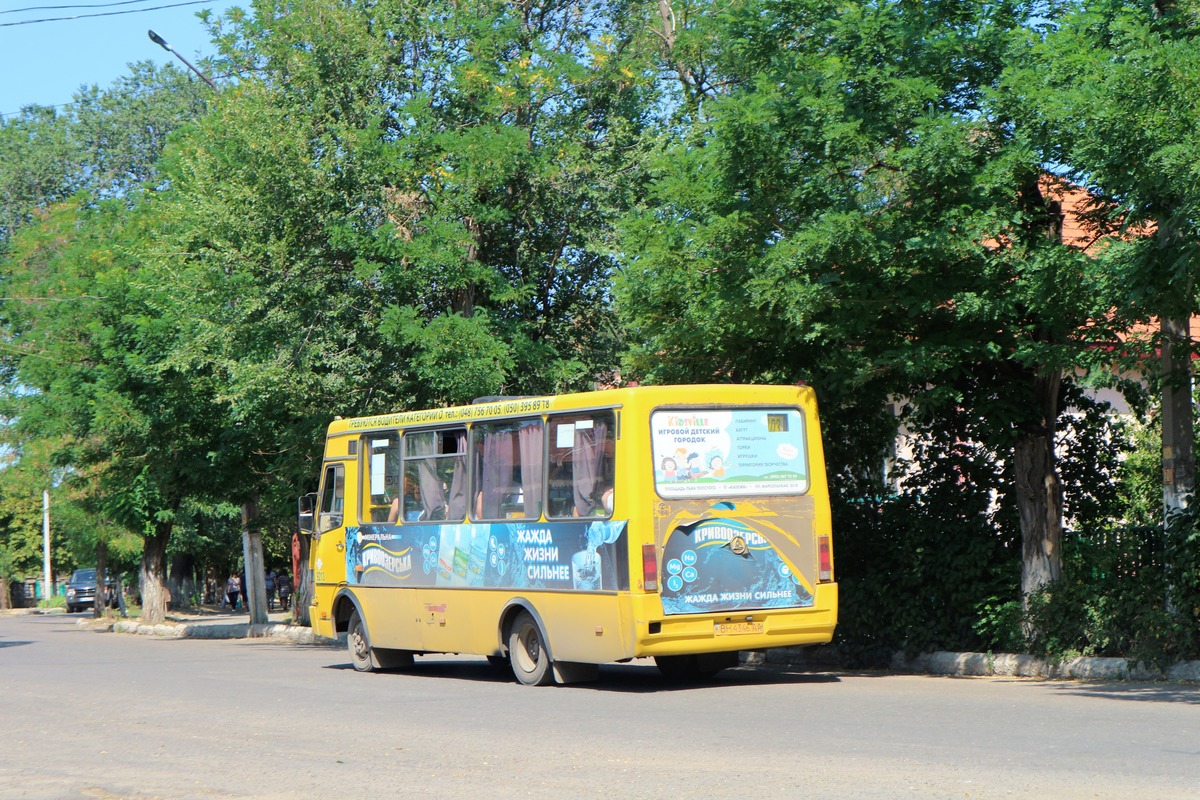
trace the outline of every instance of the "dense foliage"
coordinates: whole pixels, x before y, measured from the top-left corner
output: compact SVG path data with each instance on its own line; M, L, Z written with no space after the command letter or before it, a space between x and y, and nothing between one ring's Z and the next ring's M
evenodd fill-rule
M334 416L465 402L478 395L564 392L611 380L813 382L822 401L844 608L839 643L848 658L876 664L897 649L1030 647L1045 652L1195 654L1194 524L1181 516L1162 540L1151 409L1138 398L1139 422L1117 421L1081 390L1147 370L1135 333L1157 316L1195 313L1194 85L1199 60L1191 4L1104 0L1026 4L656 0L260 1L211 21L221 93L176 72L139 67L112 89L86 91L66 113L34 108L0 123L0 187L7 467L0 476L0 573L27 573L37 562L33 488L49 470L78 530L55 545L81 562L107 552L128 568L127 536L143 542L142 576L156 592L168 575L235 568L239 514L257 510L271 560L286 563L292 498L313 488L322 427ZM1051 172L1088 188L1087 251L1061 234L1068 186ZM1108 542L1167 542L1137 570L1123 567Z

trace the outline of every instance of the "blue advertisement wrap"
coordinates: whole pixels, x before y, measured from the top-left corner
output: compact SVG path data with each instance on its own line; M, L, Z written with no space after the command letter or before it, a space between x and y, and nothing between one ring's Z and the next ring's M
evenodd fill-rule
M351 585L413 587L462 587L594 591L613 591L628 587L626 521L599 520L590 522L582 521L397 526L386 524L371 524L347 528L346 549L347 580Z
M664 547L662 601L666 614L718 612L776 608L811 607L815 598L801 583L771 544L748 524L740 520L716 518L678 527L669 536Z

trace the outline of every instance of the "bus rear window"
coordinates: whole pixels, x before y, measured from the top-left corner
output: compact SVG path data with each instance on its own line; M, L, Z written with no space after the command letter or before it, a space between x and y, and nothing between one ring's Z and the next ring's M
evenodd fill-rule
M808 469L802 413L797 409L662 409L651 414L652 442L656 490L662 498L719 498L763 495L802 494L808 490Z

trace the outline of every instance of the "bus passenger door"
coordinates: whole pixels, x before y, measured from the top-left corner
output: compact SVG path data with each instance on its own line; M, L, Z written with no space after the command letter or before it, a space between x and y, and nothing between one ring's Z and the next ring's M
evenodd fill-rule
M346 536L345 521L346 477L344 464L328 464L323 475L317 517L310 552L310 566L313 575L314 589L310 617L315 633L335 639L336 633L332 616L332 601L338 586L346 582Z

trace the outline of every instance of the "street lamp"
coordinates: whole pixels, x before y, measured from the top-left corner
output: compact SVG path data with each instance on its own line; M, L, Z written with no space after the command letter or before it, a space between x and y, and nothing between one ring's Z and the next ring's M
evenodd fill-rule
M169 43L153 30L148 30L149 38L164 49L172 53L178 58L190 69L210 86L214 92L220 93L218 88L210 78L198 69L179 53L172 48Z

